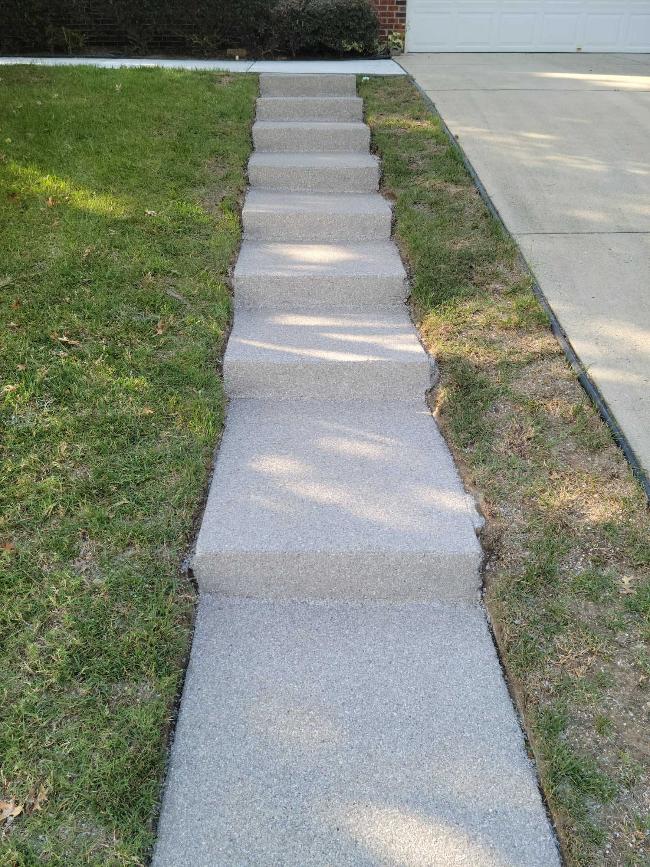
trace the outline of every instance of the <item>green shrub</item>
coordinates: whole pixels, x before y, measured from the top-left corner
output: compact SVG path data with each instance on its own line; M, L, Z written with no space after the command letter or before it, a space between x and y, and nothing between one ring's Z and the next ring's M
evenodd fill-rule
M277 52L294 54L367 54L376 51L378 28L377 15L369 0L136 0L0 0L0 53L52 52L73 54L103 50L140 54L162 51L190 54L214 54L229 48L243 48L256 55Z
M287 51L293 55L298 53L319 54L327 53L342 54L352 53L367 54L376 50L378 35L378 20L374 7L366 0L277 0L274 11L274 32L277 49Z

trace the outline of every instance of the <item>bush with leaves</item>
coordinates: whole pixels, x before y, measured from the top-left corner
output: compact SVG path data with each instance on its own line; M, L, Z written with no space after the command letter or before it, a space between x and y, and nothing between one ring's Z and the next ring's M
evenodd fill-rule
M295 55L299 53L314 54L369 54L376 51L379 27L376 11L367 0L278 0L274 10L274 34L275 48Z
M295 54L368 54L376 51L378 31L377 15L370 0L137 0L0 0L0 53L48 52L76 54L104 49L123 53L142 54L160 51L195 54L217 54L227 48L243 48L256 55L277 52Z

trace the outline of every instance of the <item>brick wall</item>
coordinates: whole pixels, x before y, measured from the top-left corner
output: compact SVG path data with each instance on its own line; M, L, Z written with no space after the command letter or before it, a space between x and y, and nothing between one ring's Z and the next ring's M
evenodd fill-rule
M381 35L385 36L390 33L396 31L404 34L406 19L406 4L407 0L373 0L379 16Z

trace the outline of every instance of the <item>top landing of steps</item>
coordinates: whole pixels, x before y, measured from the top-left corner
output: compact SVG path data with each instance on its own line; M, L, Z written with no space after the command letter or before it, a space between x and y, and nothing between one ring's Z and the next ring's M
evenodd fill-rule
M330 74L295 74L269 73L260 75L260 93L262 97L356 97L356 77L352 75Z

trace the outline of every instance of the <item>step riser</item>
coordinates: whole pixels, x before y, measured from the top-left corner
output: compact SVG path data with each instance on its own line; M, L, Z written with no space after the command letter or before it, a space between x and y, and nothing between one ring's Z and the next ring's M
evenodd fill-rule
M345 122L362 121L363 117L362 100L356 97L314 98L310 97L294 98L272 98L262 97L257 99L257 108L256 119L262 121L305 121L328 122Z
M423 396L433 383L434 368L425 361L419 364L382 362L351 363L289 364L266 364L251 362L230 361L226 352L223 371L226 393L232 398L312 399L316 396L322 400L348 400L351 395L364 400L393 400L416 399Z
M235 306L247 309L277 309L281 310L337 308L342 310L351 309L393 309L402 305L407 297L406 281L394 277L370 276L359 276L320 278L277 276L264 274L248 276L234 276Z
M334 96L339 97L356 96L356 77L352 75L299 75L261 74L260 79L260 92L263 97L281 97Z
M249 164L249 183L253 187L277 190L315 192L374 192L378 190L379 182L379 166L337 168L336 166L312 168L288 166L284 167L272 166L264 166Z
M267 129L256 123L253 127L253 142L256 150L267 152L367 152L369 148L370 134L367 126L361 125L357 128L338 129L327 124L321 124L306 128L298 129L291 127Z
M476 554L443 555L422 553L394 554L383 552L378 556L371 551L338 554L316 553L277 552L205 554L194 558L193 571L201 592L224 596L273 599L370 601L374 600L424 602L435 600L441 602L477 602L479 591L478 572L481 558L477 543Z
M259 213L247 212L244 206L243 217L244 237L249 240L268 241L312 241L317 238L324 243L340 241L356 242L389 240L391 231L391 214L344 215L289 213L276 214L271 212Z

